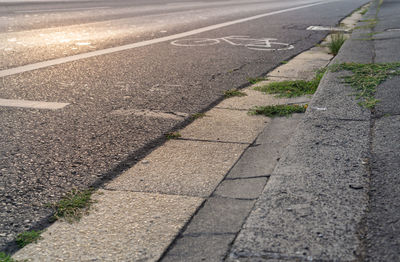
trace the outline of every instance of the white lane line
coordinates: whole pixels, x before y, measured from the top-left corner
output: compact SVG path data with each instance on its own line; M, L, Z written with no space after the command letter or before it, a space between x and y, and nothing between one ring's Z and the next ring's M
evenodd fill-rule
M76 11L85 10L89 10L106 9L111 7L99 7L75 8L68 8L50 9L42 9L30 10L26 10L14 11L14 13L28 13L45 12L49 12L66 11Z
M37 101L22 100L2 99L0 97L0 106L7 107L19 107L24 108L43 109L47 109L54 110L61 109L70 104L68 103L49 102Z
M197 34L221 28L245 22L265 17L283 13L297 10L315 6L328 3L332 1L327 1L323 2L318 2L314 3L291 8L284 9L249 17L232 21L226 22L197 29L185 32L163 37L130 44L94 51L66 57L45 61L0 71L0 77L8 76L21 73L56 65L79 60L112 53L136 48L173 40Z

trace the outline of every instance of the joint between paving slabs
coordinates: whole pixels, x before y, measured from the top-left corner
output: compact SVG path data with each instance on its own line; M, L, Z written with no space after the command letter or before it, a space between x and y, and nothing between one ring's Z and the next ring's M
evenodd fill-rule
M186 233L188 234L183 233L179 238L188 237L193 237L210 236L230 236L235 235L239 232L198 232L196 233Z
M180 137L175 139L176 140L190 141L197 142L216 143L231 144L249 145L251 145L251 143L243 142L228 141L214 140L199 139L189 138L185 138Z
M205 205L207 201L205 200L209 198L207 197L198 207L195 211L186 222L182 228L177 232L173 239L168 246L160 256L158 260L156 261L162 261L165 256L171 251L176 244L179 239L183 237L185 231L190 224L193 219Z
M371 120L369 119L352 119L342 118L326 117L310 117L307 119L314 120L319 120L334 121L338 121L355 122L368 122Z
M227 180L231 181L234 180L245 180L249 179L262 178L270 178L271 176L270 174L266 174L266 175L255 176L243 177L229 177L224 179L224 181Z
M237 111L248 111L248 109L233 108L229 108L216 106L215 108L218 109L226 110Z
M168 196L180 196L196 198L200 198L206 200L208 197L197 196L185 194L177 194L160 192L152 191L144 191L136 190L118 189L102 187L103 188L98 188L104 191L117 192L122 192L137 193L156 194Z
M214 193L213 194L211 197L215 198L226 199L231 199L243 201L251 201L259 199L257 198L259 197L251 198L246 198L230 197L224 196Z
M376 119L374 120L379 119L385 118L387 117L400 116L400 113L386 113L382 115L374 115L373 114L372 119Z

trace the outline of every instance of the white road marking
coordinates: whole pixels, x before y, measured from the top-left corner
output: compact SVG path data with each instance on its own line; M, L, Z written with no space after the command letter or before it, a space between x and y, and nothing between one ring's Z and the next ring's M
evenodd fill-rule
M30 71L61 64L88 58L136 48L178 39L221 28L258 19L274 15L297 10L315 6L332 2L330 1L326 1L324 2L319 2L296 7L284 9L249 17L236 20L213 25L200 28L185 32L163 37L130 44L99 50L94 51L66 57L59 58L27 65L9 69L1 70L0 73L0 77L4 77Z
M294 46L286 43L272 42L278 39L268 38L254 39L247 36L228 36L226 37L216 38L214 39L202 38L180 39L170 42L170 44L177 46L193 47L213 45L218 44L222 41L221 40L231 45L236 46L242 46L252 50L267 51L276 51L289 50L294 48ZM281 48L278 47L281 46Z
M0 97L0 106L7 107L19 107L24 108L43 109L47 109L54 110L61 109L70 104L68 103L49 102L37 101L22 100L2 99Z
M306 29L308 30L319 31L342 31L346 32L351 30L349 29L335 27L331 27L317 26L310 26Z
M28 10L14 11L14 13L28 13L45 12L49 12L66 11L73 11L88 10L106 9L111 7L95 7L89 8L89 7L87 8L68 8L50 9L46 9Z

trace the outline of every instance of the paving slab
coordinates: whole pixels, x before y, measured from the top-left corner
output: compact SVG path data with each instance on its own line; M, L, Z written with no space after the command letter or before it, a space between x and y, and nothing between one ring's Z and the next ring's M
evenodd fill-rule
M224 180L218 187L214 193L215 196L220 196L228 198L251 199L257 199L263 190L268 179L268 177L261 177L257 178L240 179L232 180Z
M354 94L355 92L353 88L343 82L342 77L351 73L343 71L339 72L334 72L328 71L321 80L319 87L307 109L306 116L312 118L327 118L336 119L359 120L369 120L371 115L370 110L362 107L358 105L358 101Z
M261 176L269 176L273 171L280 159L281 155L288 144L291 138L304 114L293 114L291 117L273 118L258 137L254 145L248 148L235 165L229 172L227 176L228 179L247 178Z
M226 254L230 244L233 240L236 234L225 234L223 235L214 235L188 236L183 236L182 238L178 239L175 245L161 261L164 262L180 262L178 261L187 262L222 261Z
M268 76L279 77L292 77L298 79L311 80L315 77L317 70L324 68L328 64L329 60L317 60L299 59L295 59L290 61L290 63L280 66L268 74Z
M184 235L194 235L208 233L238 233L245 219L251 210L256 200L244 200L216 197L212 197L207 200L205 204L193 218L183 234Z
M123 174L106 185L106 189L162 193L206 197L210 195L242 153L246 149L247 145L243 144L211 142L205 142L182 140L170 140Z
M304 60L319 61L324 61L327 63L321 63L326 66L334 56L333 55L328 53L325 48L321 47L315 47L313 48L312 48L308 51L302 53L295 57L294 59L298 59L301 61L302 59L304 63ZM308 62L307 62L305 66L309 65L308 64Z
M368 172L362 162L368 155L369 137L369 121L343 121L320 119L304 119L299 126L295 135L267 184L261 196L234 243L232 250L232 256L245 257L256 257L263 256L278 259L287 258L307 260L340 261L354 261L360 242L357 236L358 226L367 207Z
M346 28L350 28L350 29L354 28L357 24L362 18L363 15L359 12L354 12L351 16L347 17L341 21L341 25L342 23Z
M248 114L247 111L231 110L217 108L213 108L203 117L194 122L180 131L182 138L191 139L231 142L246 143L252 143L254 140L262 130L268 121L268 119L261 116L253 116Z
M157 261L173 239L203 201L202 198L142 193L100 190L93 196L97 202L91 209L89 215L83 217L80 221L75 223L57 222L48 228L42 235L43 239L34 244L30 244L16 253L13 258L21 260L44 262L65 261Z
M243 92L248 96L240 97L234 97L226 99L219 104L217 108L233 109L240 110L248 110L256 106L276 105L280 104L297 103L301 104L302 103L307 103L311 100L311 96L304 96L293 98L279 98L274 95L264 93L253 89L254 86L262 86L276 81L265 81L258 83L252 87L241 90ZM285 79L280 79L283 81Z

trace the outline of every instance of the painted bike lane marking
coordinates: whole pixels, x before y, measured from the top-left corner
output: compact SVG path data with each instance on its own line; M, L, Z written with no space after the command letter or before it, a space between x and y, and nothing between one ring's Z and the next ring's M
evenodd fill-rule
M194 35L205 32L229 26L254 20L274 15L302 9L320 5L329 3L334 1L327 1L323 2L318 2L271 12L227 22L226 22L192 30L185 32L163 37L144 41L110 48L103 49L71 56L54 59L8 69L2 70L0 72L0 77L3 77L31 71L52 66L75 61L79 60L112 53L136 48L164 42L171 41L181 38Z

